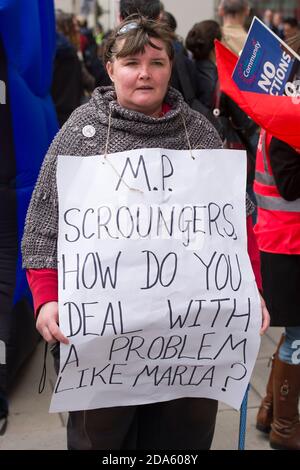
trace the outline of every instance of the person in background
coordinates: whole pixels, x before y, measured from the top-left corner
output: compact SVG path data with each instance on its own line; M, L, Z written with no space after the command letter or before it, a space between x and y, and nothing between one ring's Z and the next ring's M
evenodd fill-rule
M98 40L99 44L97 44L96 38L92 29L88 27L87 18L79 16L77 20L80 27L80 51L83 63L87 71L94 80L94 86L92 90L97 86L101 86L110 85L110 80L105 70L100 52L101 48L101 44L103 39L103 29L101 33L98 28L102 25L97 24L95 28L99 31L98 36Z
M288 17L283 20L283 29L284 39L285 41L289 40L294 37L296 37L299 33L299 25L297 19L293 17Z
M80 42L79 29L74 15L66 13L61 10L56 10L56 53L54 63L54 68L51 92L57 115L60 127L64 124L70 115L82 102L85 90L92 91L95 86L94 78L88 73L78 55L80 47Z
M23 242L23 265L28 271L28 279L32 290L37 318L37 328L47 342L69 342L58 327L57 258L58 210L55 176L57 155L89 156L93 147L100 153L114 153L141 147L178 149L197 148L221 148L222 144L215 129L201 114L191 110L178 91L168 87L174 56L172 32L162 22L152 21L139 16L133 16L121 23L114 31L106 45L105 62L113 87L97 87L90 101L72 114L67 125L55 138L44 161L27 216ZM175 400L136 406L128 406L70 412L68 423L68 448L80 450L87 449L178 449L209 449L213 438L218 404L215 400L203 398L184 398ZM262 333L268 327L268 315L262 303ZM82 131L88 122L96 131L93 136L86 137ZM247 198L247 215L252 212L252 204Z
M104 36L104 31L103 27L101 23L97 22L94 29L94 33L95 41L98 47L100 46L103 40Z
M284 37L284 34L282 17L282 13L278 11L275 11L273 15L273 20L272 31L281 39L285 38Z
M257 417L256 427L263 432L270 433L269 438L271 447L277 449L300 450L300 424L298 411L300 388L300 297L299 290L300 266L300 149L293 148L262 130L257 154L256 171L254 187L258 206L257 224L254 228L261 253L261 268L263 284L263 293L270 313L272 326L285 327L285 335L280 341L272 361L272 367L267 385L266 394L261 404ZM300 51L300 33L297 39L289 44L299 55Z
M177 28L177 22L173 14L169 12L164 10L161 17L161 21L165 22L174 33L176 33L175 32Z
M87 36L89 33L88 23L86 17L82 16L83 15L78 15L76 18L79 29L79 44L81 53L83 54L88 42Z
M163 10L163 6L160 0L120 0L119 11L120 20L123 21L129 16L133 14L139 14L149 19L154 20L158 20Z
M254 17L259 17L259 9L255 7L250 7L249 9L249 13L246 19L245 20L244 27L247 34L252 24Z
M221 0L218 9L218 13L221 18L223 22L222 31L222 42L238 56L244 45L247 35L245 28L245 22L250 10L248 0Z
M195 24L188 34L186 40L186 47L192 54L197 72L197 85L202 103L212 112L217 116L222 129L221 133L224 144L227 148L247 150L247 160L248 164L247 181L247 191L251 198L253 187L255 164L255 159L258 137L257 126L228 96L220 92L214 42L216 39L222 41L222 33L220 25L215 20L206 20Z
M206 20L195 24L189 32L188 32L185 45L187 49L192 55L197 72L197 86L200 94L200 98L204 105L212 111L215 109L216 91L218 81L218 73L216 65L216 60L214 42L216 39L220 41L222 40L222 34L220 25L215 20Z
M160 22L161 21L162 21L166 23L171 30L176 36L175 41L174 39L173 45L175 50L175 54L181 52L179 51L184 51L184 47L183 42L176 34L177 24L177 22L174 16L169 12L164 10L161 16Z
M270 9L266 9L263 16L262 20L266 26L272 29L273 23L273 11Z

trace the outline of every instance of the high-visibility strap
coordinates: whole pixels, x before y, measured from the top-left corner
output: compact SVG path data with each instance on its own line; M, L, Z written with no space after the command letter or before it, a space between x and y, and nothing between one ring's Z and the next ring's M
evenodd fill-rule
M268 164L267 154L266 147L266 139L267 133L264 131L262 134L262 146L261 150L262 156L263 161L264 173L260 172L256 170L255 174L255 178L257 182L270 186L276 186L276 183L274 177L270 174Z
M279 193L273 175L270 174L268 166L268 161L266 147L266 137L267 133L263 131L262 138L262 153L264 172L256 171L255 176L255 190L257 203L258 207L264 209L273 211L294 212L300 212L300 199L293 201L288 201L282 198ZM262 193L268 191L268 195ZM268 186L268 188L264 188L264 186ZM260 184L262 186L260 189Z
M270 186L276 186L275 181L273 176L267 173L264 173L257 171L255 173L255 180L259 183Z
M268 186L264 184L258 183L255 179L254 183L253 188L255 192L263 196L268 196L280 198L281 197L276 186Z
M293 201L287 201L280 197L265 196L260 194L256 193L256 198L258 207L264 209L273 211L294 212L300 212L300 199Z
M263 164L265 172L269 174L268 167L267 157L266 148L266 132L265 130L262 134L262 150Z

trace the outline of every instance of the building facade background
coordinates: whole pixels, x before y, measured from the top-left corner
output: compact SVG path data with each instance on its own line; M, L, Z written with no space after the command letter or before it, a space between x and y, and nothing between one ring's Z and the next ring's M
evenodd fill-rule
M175 17L178 23L178 29L177 31L180 36L185 37L195 22L201 21L207 19L213 18L215 13L215 0L162 0L166 10L171 12ZM102 8L103 14L99 19L105 30L113 28L118 20L119 0L97 0ZM67 12L73 12L76 14L80 14L81 6L83 0L55 0L55 6ZM88 18L90 25L94 24L94 15L91 13Z
M188 32L195 23L207 19L217 18L217 8L220 0L162 0L166 10L171 12L175 17L178 23L178 28L177 33L185 39ZM265 9L269 8L273 10L282 12L284 16L296 16L300 20L300 0L250 0L251 5L257 14L262 15ZM99 20L102 23L105 30L112 29L118 20L119 0L98 0L103 12ZM55 0L55 4L56 8L60 8L68 12L73 12L76 14L80 14L83 3L86 2L92 6L95 0ZM90 26L95 23L95 15L92 7L91 12L88 17Z
M268 8L274 11L281 11L284 17L290 17L296 16L300 21L300 0L251 0L252 6L256 8L259 13L262 14L264 10Z

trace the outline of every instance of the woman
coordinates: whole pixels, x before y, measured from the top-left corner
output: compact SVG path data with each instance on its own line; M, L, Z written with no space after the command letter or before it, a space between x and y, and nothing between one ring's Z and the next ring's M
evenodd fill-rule
M23 246L24 265L28 270L28 279L33 293L38 329L47 342L57 341L69 342L58 327L57 282L57 197L55 175L57 154L84 155L119 152L136 148L161 148L181 149L202 147L207 148L220 148L221 144L217 132L202 116L188 107L178 92L168 88L174 52L172 47L173 35L165 25L136 16L123 22L114 32L106 45L105 60L108 73L115 86L96 89L89 103L75 111L52 144L44 162L27 217ZM68 449L124 449L129 448L168 449L209 449L212 440L218 403L214 400L185 398L162 403L71 412L68 424ZM262 328L267 326L266 316ZM249 213L252 205L248 202Z
M216 39L222 41L222 31L220 26L215 20L206 20L195 24L188 34L186 40L186 47L192 53L197 72L197 87L200 101L217 117L221 129L220 134L224 142L226 148L247 150L248 167L247 184L247 190L251 198L253 193L252 187L254 178L255 156L258 139L257 126L228 96L220 92L214 42Z
M209 109L213 110L215 106L215 92L218 81L214 44L215 39L221 41L222 37L221 27L215 20L205 20L194 25L188 33L186 40L186 48L191 52L197 71L197 83L199 96L203 104Z
M256 194L258 206L258 216L255 230L261 255L261 260L264 296L271 316L271 325L285 327L285 334L281 339L273 358L271 371L267 386L267 392L261 404L257 417L257 429L270 434L270 443L273 448L292 450L300 450L300 425L298 409L300 389L300 370L299 357L300 335L300 301L299 290L300 268L300 161L299 148L298 150L262 131L257 154L256 171L254 189ZM300 51L300 34L288 43L299 55Z
M56 53L54 61L54 68L51 93L55 106L60 127L65 123L71 114L83 101L85 93L91 93L95 87L95 81L93 76L89 73L84 64L79 52L80 40L78 25L75 16L57 9L56 14Z

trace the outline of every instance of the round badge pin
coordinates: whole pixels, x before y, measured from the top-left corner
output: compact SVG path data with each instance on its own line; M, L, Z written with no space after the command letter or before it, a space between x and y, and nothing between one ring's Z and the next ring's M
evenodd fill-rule
M96 129L91 125L86 125L82 130L82 134L86 137L93 137L95 135L96 131Z

